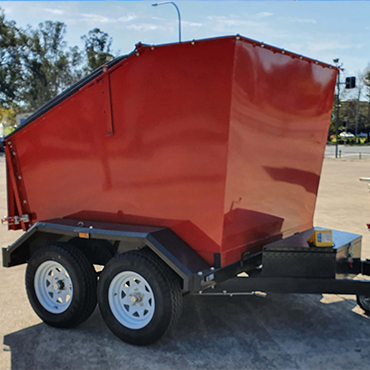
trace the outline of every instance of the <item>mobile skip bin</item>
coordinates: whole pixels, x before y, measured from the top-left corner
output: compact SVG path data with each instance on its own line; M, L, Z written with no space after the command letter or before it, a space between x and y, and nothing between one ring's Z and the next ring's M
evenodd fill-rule
M98 69L38 110L5 140L8 184L8 221L10 229L24 229L25 235L3 251L3 264L8 267L28 262L26 282L30 302L38 315L48 324L63 327L75 326L88 318L98 301L104 320L116 335L130 343L145 344L159 339L181 314L182 294L202 291L234 276L241 271L260 273L264 246L312 230L313 217L337 74L335 67L240 36L233 36L157 46L138 44L131 55L118 58ZM346 257L344 263L354 275L368 270L368 264L358 259L355 267ZM105 265L98 284L93 264Z

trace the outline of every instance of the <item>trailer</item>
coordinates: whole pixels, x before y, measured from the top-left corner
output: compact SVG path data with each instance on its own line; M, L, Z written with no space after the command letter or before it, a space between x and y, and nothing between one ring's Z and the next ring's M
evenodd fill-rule
M234 294L238 292L325 293L356 294L361 307L369 313L369 281L352 278L360 274L370 276L370 260L361 261L361 235L313 227L313 218L338 69L333 66L238 35L155 46L138 43L132 54L115 59L98 69L35 112L5 139L7 174L8 216L4 218L11 230L23 229L25 234L3 251L3 266L9 267L26 263L26 290L33 309L45 323L59 328L74 327L88 319L98 303L103 319L114 334L126 342L143 345L160 339L180 317L183 296L187 294Z

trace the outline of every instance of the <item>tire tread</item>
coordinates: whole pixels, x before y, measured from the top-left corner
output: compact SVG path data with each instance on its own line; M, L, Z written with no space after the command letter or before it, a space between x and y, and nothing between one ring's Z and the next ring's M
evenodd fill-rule
M80 284L84 287L84 295L82 305L83 305L82 312L78 312L79 307L74 307L70 306L68 314L68 319L56 321L41 317L39 313L35 310L38 315L49 325L61 328L68 328L77 326L87 320L91 315L96 307L97 301L96 291L97 279L94 268L83 253L79 249L75 248L67 243L63 243L59 242L52 245L40 248L32 255L30 261L31 261L48 252L52 251L60 254L72 264L79 267L81 278ZM33 307L33 299L38 300L31 295L29 284L33 284L33 280L27 269L26 274L26 287L28 298Z
M171 321L166 332L170 331L177 323L180 319L182 314L183 306L183 301L181 291L179 288L179 282L173 271L148 248L150 247L146 247L140 250L127 252L128 253L132 253L139 254L146 258L156 266L161 272L169 288L171 296L172 304L173 309L171 317Z
M170 268L165 265L158 257L145 250L133 250L121 254L114 257L105 267L100 278L98 288L98 295L99 305L103 318L114 333L123 340L130 343L140 345L145 345L150 344L158 340L169 332L181 316L182 308L182 298L180 286L178 280ZM106 284L113 278L111 268L117 269L121 261L127 263L127 259L136 266L140 266L151 271L152 277L156 282L157 286L159 286L163 296L169 299L166 310L170 310L165 314L169 316L169 321L152 328L145 336L138 333L134 333L128 334L127 329L124 335L118 327L119 326L124 327L116 321L112 322L110 310L107 311L105 291L108 288Z

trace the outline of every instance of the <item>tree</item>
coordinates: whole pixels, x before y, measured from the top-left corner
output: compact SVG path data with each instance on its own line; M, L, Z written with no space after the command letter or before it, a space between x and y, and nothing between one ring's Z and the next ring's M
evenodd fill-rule
M20 92L22 83L22 71L21 54L25 39L23 34L16 26L15 22L5 20L5 15L2 9L0 7L0 105L5 108L11 109L18 105L21 100Z
M356 136L361 133L367 133L368 137L367 140L369 143L370 123L370 99L368 103L360 99L364 97L364 91L366 87L370 93L370 70L368 66L364 71L357 73L356 83L357 87L356 98L354 98L353 90L349 90L344 88L341 89L340 99L339 120L339 128L338 126L339 133L345 130L352 133ZM334 115L329 130L328 140L332 139L335 132L336 116L337 112L336 108L337 100L336 94L334 98L333 109ZM343 81L344 77L340 79Z
M365 76L364 81L365 79L365 85L370 88L370 64L367 69L368 69L368 71Z
M5 119L11 123L13 125L15 125L15 119L16 121L15 113L12 109L0 107L0 123L2 123L4 119ZM0 131L0 135L1 137L1 133Z
M113 50L111 50L112 38L106 33L97 28L96 28L88 32L88 34L81 37L84 42L84 49L86 56L87 60L87 64L86 68L87 72L93 71L99 67L103 65L114 58L113 54Z
M64 23L47 21L43 23L40 23L37 29L28 28L25 32L27 39L27 47L22 57L24 86L23 87L22 98L28 110L36 110L51 99L77 81L83 76L83 72L79 67L83 58L77 47L69 48L63 38L67 28Z
M357 89L358 95L356 103L355 118L355 141L357 144L357 139L359 131L358 132L359 121L361 117L362 121L363 124L366 119L367 118L360 114L360 104L362 93L365 87L366 79L366 78L368 71L366 70L364 71L359 71L357 74Z
M97 28L90 31L87 35L81 37L84 42L84 50L80 51L77 46L69 47L64 39L66 28L65 23L47 21L39 24L36 28L29 27L25 29L17 28L15 21L6 21L4 13L0 7L0 107L12 109L14 115L23 111L35 111L61 92L95 69L113 59L113 51L111 50L112 38L106 33Z
M22 111L35 111L72 84L84 76L83 65L83 57L78 47L68 48L64 38L66 27L63 23L49 21L42 23L35 29L29 27L25 30L18 28L15 22L6 20L4 12L0 9L0 106L6 108L12 108L15 113Z

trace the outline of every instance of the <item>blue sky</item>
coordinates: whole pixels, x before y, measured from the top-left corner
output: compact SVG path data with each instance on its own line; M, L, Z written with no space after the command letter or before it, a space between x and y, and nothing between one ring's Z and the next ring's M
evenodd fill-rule
M338 56L343 63L347 76L363 70L370 64L370 2L361 1L182 1L176 1L181 11L183 40L188 40L240 33L245 36L330 63ZM113 48L123 54L130 52L138 41L157 44L177 41L177 15L173 6L169 5L154 7L148 1L103 1L31 2L0 1L0 5L5 11L7 19L15 20L18 25L25 26L29 24L34 26L45 20L62 21L67 24L66 39L69 45L82 45L80 37L96 26L113 37Z

